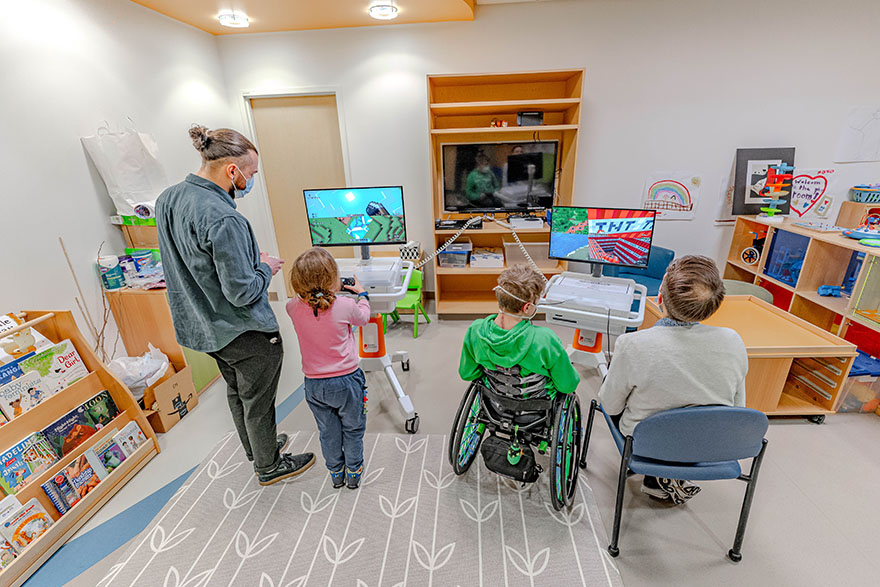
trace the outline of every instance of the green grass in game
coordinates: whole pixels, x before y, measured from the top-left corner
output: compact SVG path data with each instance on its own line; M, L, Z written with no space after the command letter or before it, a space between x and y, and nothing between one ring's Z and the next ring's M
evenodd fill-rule
M331 218L313 218L309 219L312 240L315 245L366 242L372 243L379 242L395 242L403 240L405 231L402 216L372 216L367 233L366 238L362 240L355 239L347 231L348 223L351 218L361 218L357 217Z
M557 208L553 210L552 221L552 231L558 233L563 233L567 232L569 228L583 223L583 227L575 232L578 234L589 234L588 215L588 210L579 208Z

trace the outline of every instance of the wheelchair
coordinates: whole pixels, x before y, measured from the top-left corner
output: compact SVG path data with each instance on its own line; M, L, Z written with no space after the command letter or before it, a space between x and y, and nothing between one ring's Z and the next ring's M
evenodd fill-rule
M479 448L487 468L497 474L525 484L537 481L543 469L536 461L533 446L541 455L549 451L549 474L551 502L556 511L572 505L577 486L582 433L581 407L576 393L558 395L552 400L546 392L547 377L539 374L521 375L519 365L508 369L484 370L484 377L472 382L463 396L452 427L449 444L449 460L455 473L462 476L475 460Z

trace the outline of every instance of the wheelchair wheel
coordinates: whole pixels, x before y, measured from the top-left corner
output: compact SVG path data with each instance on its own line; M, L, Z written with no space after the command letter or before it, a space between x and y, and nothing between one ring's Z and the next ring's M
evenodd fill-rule
M481 398L478 384L474 381L463 396L451 431L449 445L449 460L456 475L462 475L467 471L475 458L485 429L484 424L477 422L481 411Z
M557 402L557 408L553 416L554 420L553 432L550 455L550 483L551 501L555 511L572 505L577 487L578 467L581 445L582 426L581 421L581 410L579 400L575 393L564 395L562 400Z

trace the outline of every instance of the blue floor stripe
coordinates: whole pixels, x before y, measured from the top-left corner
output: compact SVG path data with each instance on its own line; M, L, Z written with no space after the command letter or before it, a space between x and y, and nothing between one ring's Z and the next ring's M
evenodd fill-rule
M196 468L196 466L152 494L88 532L64 545L25 582L23 587L54 587L62 585L73 579L110 554L144 530ZM304 398L304 387L300 386L276 407L276 422L280 423L291 413Z

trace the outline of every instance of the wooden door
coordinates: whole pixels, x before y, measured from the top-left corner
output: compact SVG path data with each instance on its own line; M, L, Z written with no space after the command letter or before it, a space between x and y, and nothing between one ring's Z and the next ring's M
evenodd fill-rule
M257 141L279 252L287 262L285 266L285 285L289 298L295 295L290 287L288 275L290 264L300 254L311 246L303 194L303 189L346 187L346 182L336 96L331 94L250 99ZM351 246L331 249L335 256L354 256Z

